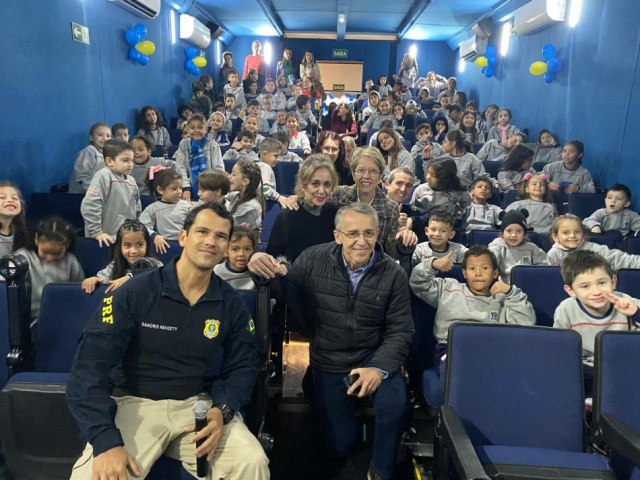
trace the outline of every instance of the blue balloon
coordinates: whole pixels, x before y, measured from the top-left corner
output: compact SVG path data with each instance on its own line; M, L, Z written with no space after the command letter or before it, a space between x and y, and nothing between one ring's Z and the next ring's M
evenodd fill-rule
M485 76L488 78L490 78L494 75L495 71L493 68L489 67L488 66L485 72Z
M481 73L484 74L485 74L486 71L488 67L482 67L481 69Z
M129 29L126 33L125 37L128 44L133 47L135 45L140 42L141 38L138 32L137 32L133 29Z
M490 67L495 67L495 66L497 63L497 58L494 56L489 56L491 57L487 57L488 65Z
M133 47L132 46L129 50L128 56L130 60L137 61L142 54L139 52Z
M147 34L147 28L144 24L138 23L133 28L133 30L139 34L141 39L141 40L145 38Z
M556 52L557 54L555 47L551 44L547 44L543 46L542 50L542 54L545 61L549 61L551 59L556 57Z
M548 72L555 73L559 71L561 66L560 60L556 58L552 58L547 61L547 66Z
M491 57L495 57L496 54L496 50L494 46L492 45L488 45L485 50L485 51L484 55L488 58Z
M555 73L551 72L548 71L548 72L544 74L544 79L545 83L552 83L555 78Z
M149 57L147 55L141 54L140 55L137 59L137 62L141 65L147 65L149 61Z
M185 49L185 53L187 58L190 59L192 59L198 56L198 52L195 48L190 46Z

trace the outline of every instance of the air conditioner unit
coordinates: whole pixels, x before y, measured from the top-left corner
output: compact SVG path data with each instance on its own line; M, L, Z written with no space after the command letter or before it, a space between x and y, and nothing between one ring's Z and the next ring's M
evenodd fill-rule
M208 47L211 42L211 30L194 17L187 14L180 14L180 25L179 34L180 38L197 48L204 49Z
M488 39L484 38L479 38L477 35L471 38L460 43L459 55L462 60L469 61L473 60L484 53L486 49L488 43Z
M566 8L566 0L532 0L515 11L514 25L513 30L518 35L524 35L531 34L557 23L565 20Z
M144 18L153 19L159 15L161 8L161 0L108 0L111 2L133 13L137 16Z

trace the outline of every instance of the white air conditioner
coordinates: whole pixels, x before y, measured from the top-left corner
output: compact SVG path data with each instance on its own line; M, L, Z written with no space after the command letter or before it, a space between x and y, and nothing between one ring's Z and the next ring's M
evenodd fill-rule
M143 18L154 19L159 15L161 8L161 0L108 0L111 2L122 7L138 16Z
M467 61L471 61L478 57L478 56L483 55L486 49L488 42L488 38L479 38L477 35L471 38L460 43L459 55L461 59Z
M208 47L211 41L211 30L193 16L186 14L180 14L180 23L179 34L180 38L197 48L204 49Z
M513 30L518 35L524 35L531 34L557 23L565 20L566 6L566 0L532 0L515 11L514 25Z

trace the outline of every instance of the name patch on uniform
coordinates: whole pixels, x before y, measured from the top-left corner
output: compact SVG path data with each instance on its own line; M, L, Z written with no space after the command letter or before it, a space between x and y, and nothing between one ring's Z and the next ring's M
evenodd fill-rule
M102 323L113 324L114 319L113 314L113 306L112 304L113 300L113 296L103 298L102 315Z
M212 339L218 336L219 332L220 322L221 321L213 319L208 319L210 320L205 320L205 324L203 332L204 336L208 339Z
M254 321L250 316L247 326L247 331L254 335L255 335L255 325Z
M500 314L496 311L492 311L489 313L490 319L490 321L498 321L499 315Z

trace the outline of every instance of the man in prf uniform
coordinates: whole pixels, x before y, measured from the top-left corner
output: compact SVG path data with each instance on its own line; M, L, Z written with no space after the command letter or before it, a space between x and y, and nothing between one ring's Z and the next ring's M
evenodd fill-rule
M255 335L255 326L240 296L212 272L213 268L223 256L233 227L233 217L221 206L208 202L192 210L187 216L179 238L183 253L163 268L135 277L111 296L106 296L101 306L86 327L74 361L67 387L68 404L88 445L73 469L71 480L128 480L128 472L134 476L146 476L156 460L163 454L181 461L186 470L196 477L196 457L206 456L210 463L208 478L264 480L269 478L268 461L257 439L252 435L236 412L249 401L259 368L259 343ZM200 399L213 403L207 414L208 425L194 436L193 404ZM110 371L121 364L123 372L111 384ZM214 379L214 366L222 360L219 375ZM193 441L206 439L197 449Z

